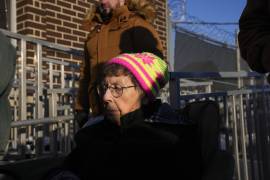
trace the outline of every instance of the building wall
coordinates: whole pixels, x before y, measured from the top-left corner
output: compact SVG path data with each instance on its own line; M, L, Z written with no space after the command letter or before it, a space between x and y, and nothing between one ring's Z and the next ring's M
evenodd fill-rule
M31 36L59 44L78 49L82 49L87 33L82 28L81 24L85 14L87 10L91 5L91 0L17 0L17 32L22 34ZM162 41L166 55L166 46L167 48L166 39L166 1L162 0L154 0L157 10L157 18L154 25L158 32Z

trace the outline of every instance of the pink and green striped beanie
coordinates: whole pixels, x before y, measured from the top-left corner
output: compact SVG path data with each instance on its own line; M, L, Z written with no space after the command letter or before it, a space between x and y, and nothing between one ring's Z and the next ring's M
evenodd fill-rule
M137 80L141 87L149 98L150 100L155 98L159 92L160 89L163 88L168 81L169 77L168 66L166 62L157 56L151 53L145 52L144 53L140 53L128 54L129 53L122 54L114 58L113 58L106 63L110 64L114 64L113 63L121 65L128 69L134 76Z

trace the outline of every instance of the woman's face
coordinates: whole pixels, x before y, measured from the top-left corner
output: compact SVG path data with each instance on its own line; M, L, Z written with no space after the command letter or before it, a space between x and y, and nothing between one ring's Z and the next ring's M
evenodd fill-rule
M108 12L111 10L115 9L120 6L125 4L123 3L126 1L122 0L100 0L103 6L106 10Z
M136 87L129 76L125 75L119 75L121 76L116 76L106 77L104 83L106 87L110 87L105 90L104 89L103 98L103 103L105 110L105 114L107 118L108 118L119 125L120 125L120 117L141 107L142 96L142 92L139 87ZM116 97L114 96L118 94L114 92L111 92L115 90L112 88L116 88L120 89L118 88L124 87L122 92L122 96Z

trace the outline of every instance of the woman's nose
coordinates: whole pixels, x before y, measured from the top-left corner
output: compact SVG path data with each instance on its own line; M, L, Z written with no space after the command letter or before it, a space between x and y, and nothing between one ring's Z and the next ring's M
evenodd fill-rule
M104 102L108 101L112 99L112 95L109 88L107 88L104 92L103 97L103 101L106 101Z

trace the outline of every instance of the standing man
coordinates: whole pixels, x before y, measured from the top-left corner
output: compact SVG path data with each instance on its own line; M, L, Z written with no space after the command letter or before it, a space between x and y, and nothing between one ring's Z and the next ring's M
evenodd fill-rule
M13 81L15 71L16 59L16 51L15 49L7 38L3 35L1 31L0 32L0 154L4 151L8 141L9 137L10 128L11 120L11 112L10 105L8 100L8 96L10 92Z

